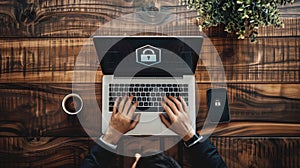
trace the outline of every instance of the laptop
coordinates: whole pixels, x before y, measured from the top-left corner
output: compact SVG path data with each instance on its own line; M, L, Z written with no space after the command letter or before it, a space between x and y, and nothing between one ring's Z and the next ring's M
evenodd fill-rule
M165 113L160 104L164 96L171 96L178 97L179 95L183 97L187 103L194 130L196 125L195 86L195 71L197 64L203 40L203 36L178 36L174 37L170 36L113 36L94 36L93 39L97 54L103 74L102 85L102 132L105 133L109 125L115 99L122 96L131 94L134 96L133 101L138 101L138 106L135 113L141 113L140 123L135 128L125 135L177 135L165 127L159 117L159 113Z

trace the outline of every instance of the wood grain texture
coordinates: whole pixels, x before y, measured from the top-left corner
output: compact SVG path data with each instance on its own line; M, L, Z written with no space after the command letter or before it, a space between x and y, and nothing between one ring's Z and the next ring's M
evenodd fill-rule
M87 136L76 116L71 116L64 113L60 105L64 96L72 92L72 88L71 84L2 84L0 87L0 102L1 106L0 133L3 136ZM248 136L254 134L250 131L256 131L256 135L280 136L290 136L299 135L300 131L299 109L300 109L299 99L300 90L299 84L230 84L227 88L232 123L225 127L221 126L215 133L219 135ZM89 104L90 100L94 99L90 94L94 92L96 95L96 99L101 109L101 84L96 85L96 89L93 89L94 85L82 84L78 88L85 104L82 114L83 120L90 120L89 116L92 115ZM199 113L197 119L199 129L202 126L207 114L206 95L206 90L211 87L218 87L205 84L198 84L198 95ZM90 130L93 136L100 136L100 128ZM99 112L98 116L102 116Z
M95 50L91 42L85 49L84 44L90 41L89 37L97 30L101 28L97 33L104 35L130 35L138 33L145 35L149 32L155 32L170 35L192 35L199 34L195 20L196 12L179 5L177 0L155 1L156 6L162 11L169 12L180 18L162 26L145 26L139 27L128 14L139 11L146 4L142 1L122 0L51 0L47 1L35 0L1 0L0 5L0 158L0 167L78 167L94 141L87 135L86 131L95 138L100 135L101 127L84 129L76 116L71 116L64 113L60 105L62 100L65 95L72 92L72 82L78 83L76 92L80 93L87 105L93 99L92 94L96 94L97 101L101 107L101 81L102 73L95 56ZM202 129L203 122L207 114L206 95L206 89L213 87L221 87L223 78L217 61L213 57L219 53L226 75L228 95L232 121L228 124L219 124L213 134L212 141L229 167L300 167L300 138L300 95L300 46L299 42L300 2L296 1L294 5L280 7L281 19L285 26L281 28L265 27L259 28L258 43L250 43L250 40L237 40L234 34L224 33L222 25L204 31L213 43L213 47L206 37L202 50L202 58L197 67L196 75L199 111L197 118L197 129L203 133L209 132L211 128ZM165 151L185 167L189 167L189 159L183 150L182 144L178 144ZM134 158L115 156L112 161L112 167L130 167ZM171 137L166 137L153 141L156 149L161 149L176 140ZM77 70L73 71L80 52L85 56ZM88 113L90 109L84 108L80 115L85 116L87 120L96 117ZM137 145L140 149L142 143L123 141L121 145L127 147ZM205 63L209 63L212 74L216 79L209 78ZM82 78L73 80L73 72L81 74ZM129 148L132 153L136 152L136 148Z
M286 138L259 137L210 137L211 141L213 145L217 148L218 152L222 157L228 167L233 168L247 167L251 168L270 167L299 167L299 138ZM183 167L190 167L190 161L188 157L186 152L184 152L184 163Z
M5 83L18 82L27 83L36 82L34 83L53 82L66 83L79 82L84 83L97 82L101 82L101 73L94 46L90 41L83 38L40 38L34 39L27 38L21 39L0 40L0 82ZM264 83L299 83L300 79L300 41L298 37L291 38L259 38L257 43L253 44L246 40L242 40L222 38L217 38L205 39L202 49L202 51L196 74L196 78L198 82L207 83L212 81L208 74L207 68L209 68L211 76L218 76L222 71L222 64L228 83L251 83L255 82ZM82 79L73 79L74 65L80 70L86 73L84 76L90 76L90 78ZM222 59L222 63L218 63L213 57ZM224 78L221 76L214 79L216 80ZM94 71L97 71L97 76L95 77ZM83 58L87 59L80 61L78 60Z
M0 137L0 156L0 167L79 167L82 161L88 153L89 149L94 143L93 139L85 137L69 138L71 137ZM114 167L118 167L120 164L120 156L114 156L110 164Z
M86 155L90 146L94 144L93 140L89 138L81 137L74 138L64 137L55 138L53 137L29 138L15 137L0 137L0 144L1 148L0 166L3 167L78 167ZM211 137L211 142L215 145L228 167L299 167L300 139L296 137L284 137L280 138L264 137ZM178 150L182 150L184 158L183 163L183 167L187 168L190 167L189 160L181 145L177 145L165 152L171 156L173 155L177 161L179 161L176 157ZM112 167L123 165L124 168L130 167L134 158L122 159L122 156L115 156L110 163ZM169 138L170 141L173 138Z
M89 37L102 25L114 19L122 16L126 14L141 10L141 6L144 4L143 1L113 0L112 1L106 0L101 1L91 0L59 1L54 0L44 1L40 1L26 0L22 1L12 0L4 0L0 2L0 37ZM284 23L290 23L285 27L280 29L276 29L272 27L260 28L260 36L292 36L299 35L299 30L297 26L299 22L299 2L295 2L295 4L291 6L284 6L280 8ZM161 11L173 13L180 17L192 20L196 17L196 11L186 9L186 6L178 6L178 0L168 0L166 1L156 1L156 7L160 9ZM205 32L211 37L214 36L225 36L229 37L235 35L229 34L224 34L222 26L210 29ZM291 19L286 19L283 17L295 17Z

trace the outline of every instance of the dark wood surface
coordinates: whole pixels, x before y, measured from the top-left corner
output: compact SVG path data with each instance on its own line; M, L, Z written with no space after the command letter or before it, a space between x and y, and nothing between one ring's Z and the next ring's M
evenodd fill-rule
M84 102L89 102L92 98L88 95L95 91L97 101L101 104L101 80L102 74L98 63L95 57L95 48L87 43L89 37L100 27L110 21L135 11L139 11L142 1L120 0L76 0L72 1L4 0L0 2L0 155L0 167L78 167L96 137L100 135L99 129L89 130L93 138L89 137L80 124L77 117L65 114L60 105L62 100L65 95L72 92L72 82L78 83L78 89L84 93ZM237 40L235 35L224 33L221 25L204 31L207 35L202 48L202 61L199 61L196 72L198 106L197 127L200 131L207 113L206 90L211 87L217 87L222 86L222 75L213 81L209 77L205 65L205 60L214 65L218 63L213 58L215 52L220 55L225 72L231 116L231 122L227 124L221 124L215 129L211 140L229 167L300 167L300 110L300 31L299 27L300 19L300 4L297 0L294 5L280 7L281 19L284 24L284 28L263 27L259 29L258 43L251 43L249 39L243 40ZM198 30L194 27L196 12L179 5L176 0L167 0L157 3L161 10L167 11L185 19L156 29L162 33L168 31L170 35L194 35ZM122 26L113 24L101 29L106 35L121 35L134 32L130 20L125 20ZM80 51L92 57L79 67L88 75L83 79L73 79L74 65ZM190 167L189 159L182 149L182 144L178 144L166 152L186 167ZM111 163L113 167L130 167L134 159L130 157L115 156ZM170 137L156 140L158 149L177 139ZM211 73L217 76L222 72L216 67ZM97 69L96 78L89 78L90 74L94 75L91 69ZM123 140L120 145L125 146L133 143ZM83 109L82 114L89 114L88 109ZM145 27L140 29L148 31ZM208 127L203 132L209 131Z

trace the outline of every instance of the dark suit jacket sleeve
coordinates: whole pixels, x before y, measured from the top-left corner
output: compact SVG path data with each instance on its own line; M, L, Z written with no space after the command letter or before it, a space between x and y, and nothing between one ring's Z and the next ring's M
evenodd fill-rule
M108 162L110 161L114 154L111 152L102 147L102 146L106 144L103 144L99 139L97 142L94 146L92 146L88 154L83 161L82 165L81 163L81 168L99 168L107 167ZM98 145L97 143L101 144L102 145Z
M210 167L215 168L222 168L226 167L226 164L218 153L216 148L211 144L208 138L206 140L199 142L189 148L186 148L186 150L190 157L191 158L192 166L197 168L202 167L206 168Z

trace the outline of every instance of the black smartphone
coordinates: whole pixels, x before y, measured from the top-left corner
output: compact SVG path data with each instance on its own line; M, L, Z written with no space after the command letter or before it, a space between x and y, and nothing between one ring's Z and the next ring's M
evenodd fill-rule
M209 112L207 117L211 122L226 123L230 122L230 113L229 109L227 92L226 88L211 88L207 90L207 100L208 110Z

